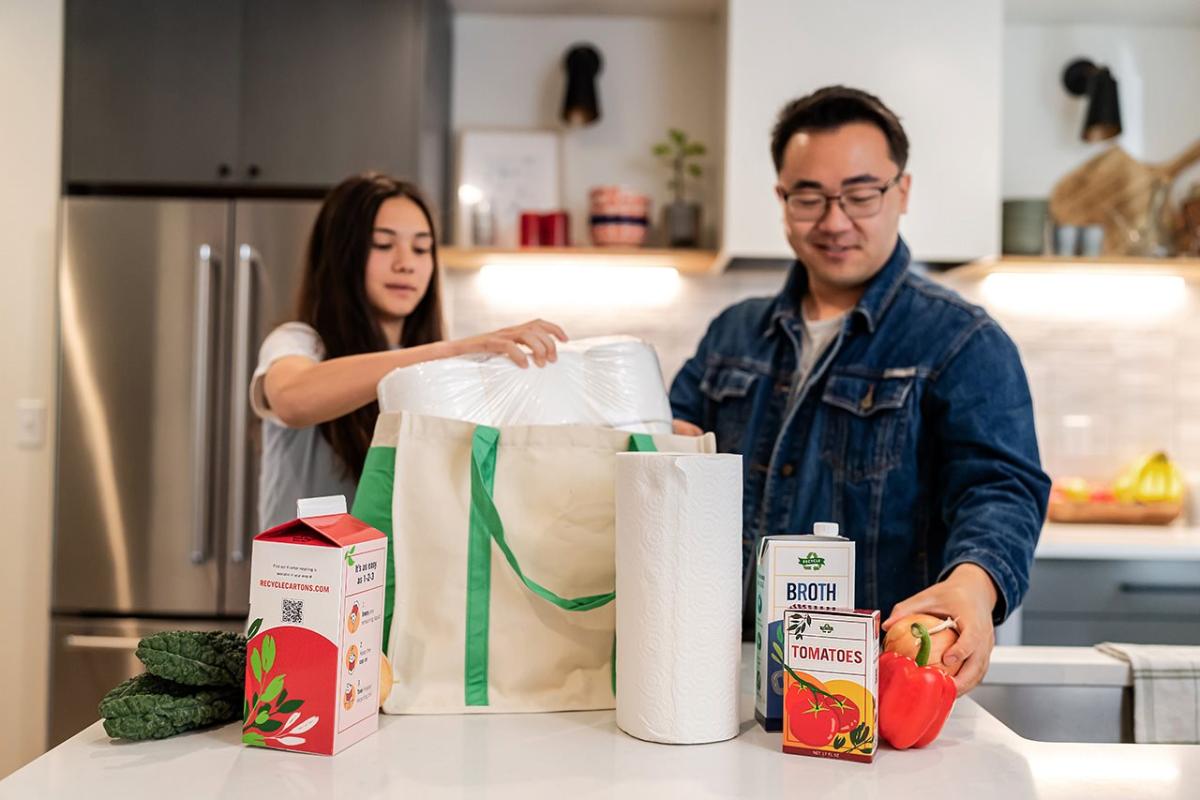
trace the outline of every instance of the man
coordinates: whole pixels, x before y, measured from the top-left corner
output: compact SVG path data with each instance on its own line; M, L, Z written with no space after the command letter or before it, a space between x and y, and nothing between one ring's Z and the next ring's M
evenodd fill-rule
M906 212L912 178L905 171L909 142L897 117L873 95L843 87L828 87L790 103L780 113L771 142L787 238L797 257L780 295L741 302L719 315L673 383L670 396L678 433L715 432L720 450L744 455L744 630L752 641L755 547L764 534L811 532L814 521L836 521L857 546L856 604L889 612L884 629L906 614L921 612L954 617L961 637L944 655L944 664L961 666L955 680L961 695L975 686L985 674L998 625L1022 600L1049 493L1049 480L1040 467L1027 381L1015 346L986 312L909 270L910 252L898 233L899 217Z

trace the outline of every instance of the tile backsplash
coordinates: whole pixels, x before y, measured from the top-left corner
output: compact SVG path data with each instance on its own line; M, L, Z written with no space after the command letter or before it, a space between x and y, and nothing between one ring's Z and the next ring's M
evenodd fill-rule
M950 271L942 278L969 299L987 306L1018 345L1030 380L1043 463L1051 475L1112 479L1124 464L1142 453L1163 448L1189 472L1200 473L1200 285L1186 284L1185 299L1169 311L1126 309L1126 313L1096 317L1084 314L1062 319L1049 303L1031 303L1029 309L1005 310L989 302L979 279L963 280ZM509 298L501 303L483 289L478 272L448 271L443 280L450 333L455 337L473 335L541 316L561 324L573 338L617 334L637 335L656 346L667 385L686 359L692 355L709 322L725 307L744 298L777 294L785 279L784 270L737 270L716 276L681 276L673 296L651 305L569 303L550 307Z

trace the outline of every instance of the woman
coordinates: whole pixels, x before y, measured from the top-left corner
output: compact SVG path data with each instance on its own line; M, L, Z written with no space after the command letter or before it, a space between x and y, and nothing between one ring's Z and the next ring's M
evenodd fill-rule
M392 369L469 353L505 353L522 369L531 361L539 367L556 360L556 340L567 341L560 327L541 320L458 341L443 341L435 229L428 207L415 186L382 175L367 174L344 180L326 197L312 231L295 319L278 327L264 340L250 389L252 406L263 422L263 447L260 482L259 523L263 529L295 518L297 498L341 494L351 502L378 416L376 385Z

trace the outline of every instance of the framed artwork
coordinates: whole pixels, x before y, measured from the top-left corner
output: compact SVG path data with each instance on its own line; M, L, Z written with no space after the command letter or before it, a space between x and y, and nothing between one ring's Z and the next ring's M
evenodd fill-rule
M458 144L455 244L459 246L491 246L506 248L519 246L519 215L525 211L544 212L561 208L560 175L560 135L554 130L513 130L469 129L460 132Z

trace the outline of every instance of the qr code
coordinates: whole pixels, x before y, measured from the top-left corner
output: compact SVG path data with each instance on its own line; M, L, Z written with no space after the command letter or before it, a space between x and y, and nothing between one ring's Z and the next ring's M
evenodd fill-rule
M282 601L282 608L281 615L283 624L303 624L303 600L283 598Z

